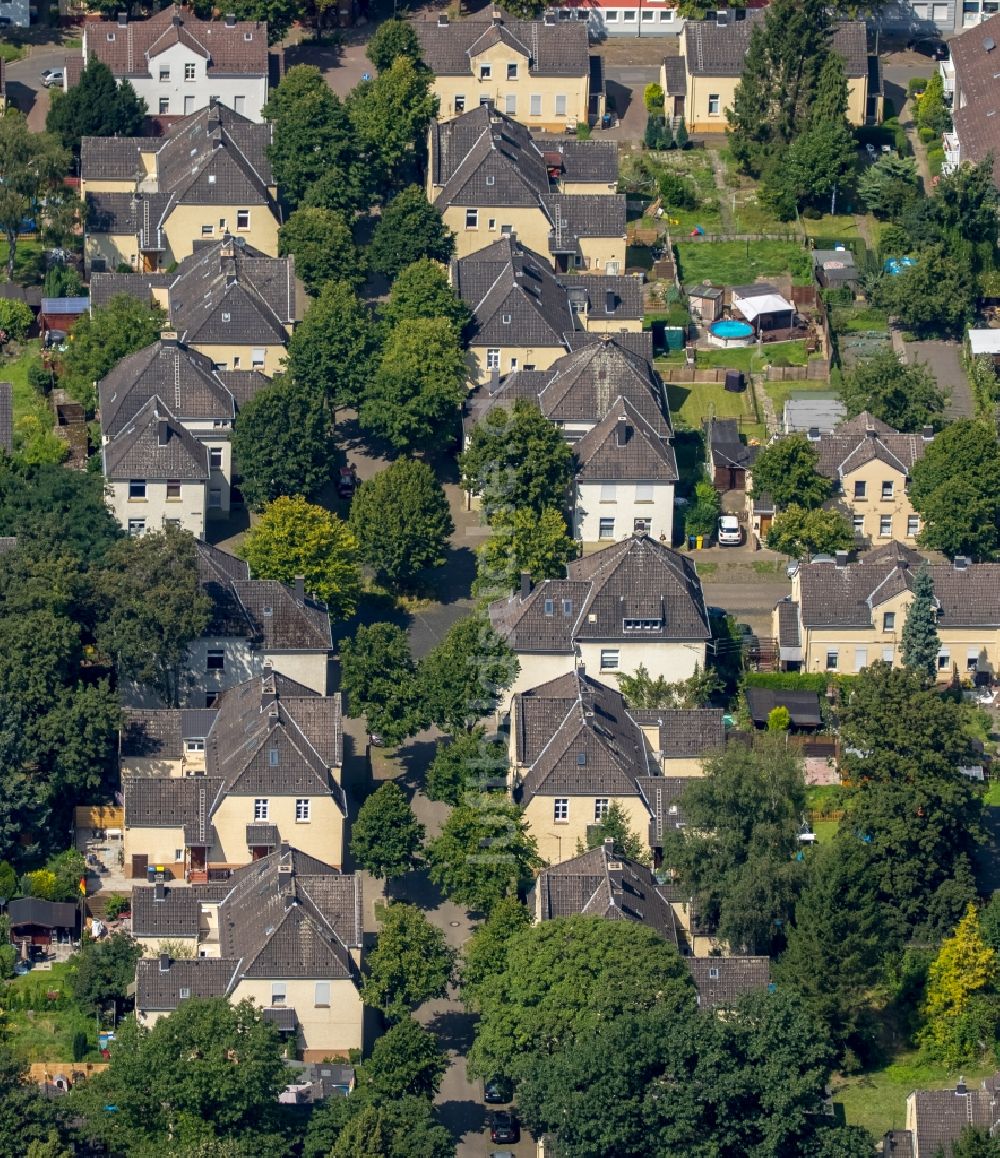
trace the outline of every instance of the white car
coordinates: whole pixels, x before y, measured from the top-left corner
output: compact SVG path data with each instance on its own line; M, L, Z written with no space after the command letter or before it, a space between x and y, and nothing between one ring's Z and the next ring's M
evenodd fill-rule
M719 546L734 545L742 545L742 530L738 518L734 515L720 515L718 522L718 528L717 537Z
M60 68L55 69L50 69L46 70L42 73L41 80L42 85L46 88L53 87L62 87L64 80L64 70Z

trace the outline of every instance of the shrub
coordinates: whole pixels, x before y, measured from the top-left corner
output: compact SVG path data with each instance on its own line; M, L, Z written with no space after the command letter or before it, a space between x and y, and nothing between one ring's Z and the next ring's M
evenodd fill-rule
M928 126L921 126L918 130L918 137L922 143L927 144L936 139L937 135L934 129Z
M664 90L659 84L654 82L645 86L643 94L644 105L649 113L661 114L663 112L665 97Z
M578 122L576 128L576 137L580 140L587 140L591 139L592 131L588 122Z
M88 1041L87 1034L81 1030L77 1030L73 1032L72 1043L72 1060L75 1062L81 1062L86 1055L88 1048Z
M47 393L52 384L53 374L40 360L33 360L28 366L27 373L27 379L32 388L40 393Z
M697 209L699 204L698 199L689 182L680 175L671 171L666 171L659 176L659 188L662 199L670 209Z
M28 306L23 302L7 298L0 298L0 341L20 341L24 339L34 320L32 312Z
M913 98L917 93L922 93L926 90L928 83L927 78L921 77L911 77L907 86L908 97Z
M116 920L122 913L131 911L131 905L130 898L122 894L113 893L109 896L106 907L106 913L109 920Z

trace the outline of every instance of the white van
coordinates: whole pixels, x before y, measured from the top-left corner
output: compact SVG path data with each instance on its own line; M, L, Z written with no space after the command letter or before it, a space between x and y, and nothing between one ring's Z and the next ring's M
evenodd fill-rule
M718 530L717 537L719 546L736 545L742 545L742 530L738 518L734 515L721 515L718 520Z

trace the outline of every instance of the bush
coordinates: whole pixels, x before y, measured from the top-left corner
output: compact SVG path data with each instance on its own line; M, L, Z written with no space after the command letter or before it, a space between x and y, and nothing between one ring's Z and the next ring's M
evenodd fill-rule
M928 83L928 79L923 77L911 77L908 83L907 92L909 97L912 98L918 93L922 93L926 90Z
M122 894L113 893L109 896L106 907L106 914L109 920L115 920L123 913L130 912L131 906L130 898Z
M664 203L671 209L696 209L699 205L698 199L690 183L679 174L667 170L659 176L659 190Z
M31 309L24 303L14 299L0 298L0 342L7 341L20 341L24 339L33 322L34 318Z
M27 379L32 388L42 394L47 393L52 386L53 374L39 359L31 362L28 366L27 373Z
M824 694L829 682L829 677L824 673L764 672L745 672L742 683L746 687L758 687L781 691L803 691Z
M576 136L578 140L587 140L591 139L592 131L588 122L578 122L576 128Z
M665 96L663 88L657 83L653 82L645 86L643 93L644 104L648 113L662 114L664 108Z
M88 1050L88 1041L87 1034L81 1030L77 1030L73 1032L72 1041L72 1060L75 1062L81 1062L86 1055Z
M928 126L921 126L918 130L918 137L922 143L927 144L937 139L937 134L934 129Z

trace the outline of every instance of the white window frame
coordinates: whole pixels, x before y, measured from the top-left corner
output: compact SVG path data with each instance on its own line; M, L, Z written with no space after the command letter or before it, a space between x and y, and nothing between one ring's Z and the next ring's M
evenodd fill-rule
M271 1007L281 1007L285 1006L287 999L287 982L272 982L271 987Z
M488 348L486 354L486 370L499 370L501 362L501 350L498 348Z
M479 78L480 82L492 79L492 64L485 64L481 63L479 66Z
M600 502L612 504L617 502L617 487L615 483L601 483Z
M605 820L610 810L610 798L595 798L594 807L594 823L600 823Z
M721 116L721 94L717 93L708 95L708 116Z
M827 651L825 667L827 671L835 671L839 670L839 651Z
M616 648L612 649L601 649L600 654L600 671L616 671L620 669L620 650Z
M314 989L314 1007L319 1008L329 1008L331 1005L331 983L328 981L316 981Z
M599 540L613 540L615 536L615 521L614 517L606 517L599 518L598 536Z
M254 818L254 822L266 822L270 820L269 811L269 798L255 798L253 806Z
M278 748L272 747L268 749L268 766L272 768L276 768L280 766L280 753Z
M130 501L145 501L147 497L147 484L145 479L130 479L128 485L128 497Z
M251 353L251 369L263 369L265 364L266 354L265 348L252 348Z
M158 115L169 115L169 97L160 97L158 104Z
M637 483L635 487L635 503L639 504L654 503L654 484L650 483Z
M194 82L196 79L196 64L189 62L184 64L184 78L185 82Z
M223 448L218 446L209 446L209 459L210 469L215 470L223 470Z
M210 487L208 493L208 508L214 510L222 510L222 490L218 487Z
M236 214L236 229L239 231L249 231L251 227L251 218L249 209L237 209Z
M565 94L556 94L554 100L555 116L563 116L567 115L567 98Z
M518 79L518 64L515 62L508 62L506 66L506 79L509 81Z
M569 819L569 802L568 798L555 798L553 804L553 819L554 823L568 823Z
M225 653L224 649L208 649L206 657L206 670L211 671L223 671L225 668Z
M184 98L184 116L192 115L194 111L194 96L190 95L186 95Z
M879 538L892 538L892 515L883 515L879 517Z
M185 740L185 751L189 753L204 753L205 749L205 739L190 738Z
M311 798L297 798L295 802L295 817L296 823L311 823Z
M881 484L881 499L884 501L891 501L894 497L894 484L893 480L883 480Z
M167 67L159 66L159 80L161 83L170 81L170 69L168 65Z
M857 501L866 499L867 495L867 484L865 480L855 480L854 485L854 499Z
M506 115L512 117L516 116L517 106L517 99L516 94L505 94L504 103L505 105L504 110Z
M542 114L542 98L541 94L531 94L529 97L529 115L533 117L540 117Z
M906 534L908 538L913 538L919 533L920 527L919 516L912 515L907 517L907 525Z
M137 536L145 533L146 525L146 520L142 518L137 519L128 519L128 534L131 536Z
M619 10L606 10L603 14L605 23L617 23L619 20Z
M478 209L466 209L465 216L465 228L468 230L478 229L479 213Z
M883 616L882 632L891 632L895 630L895 612L884 612Z

